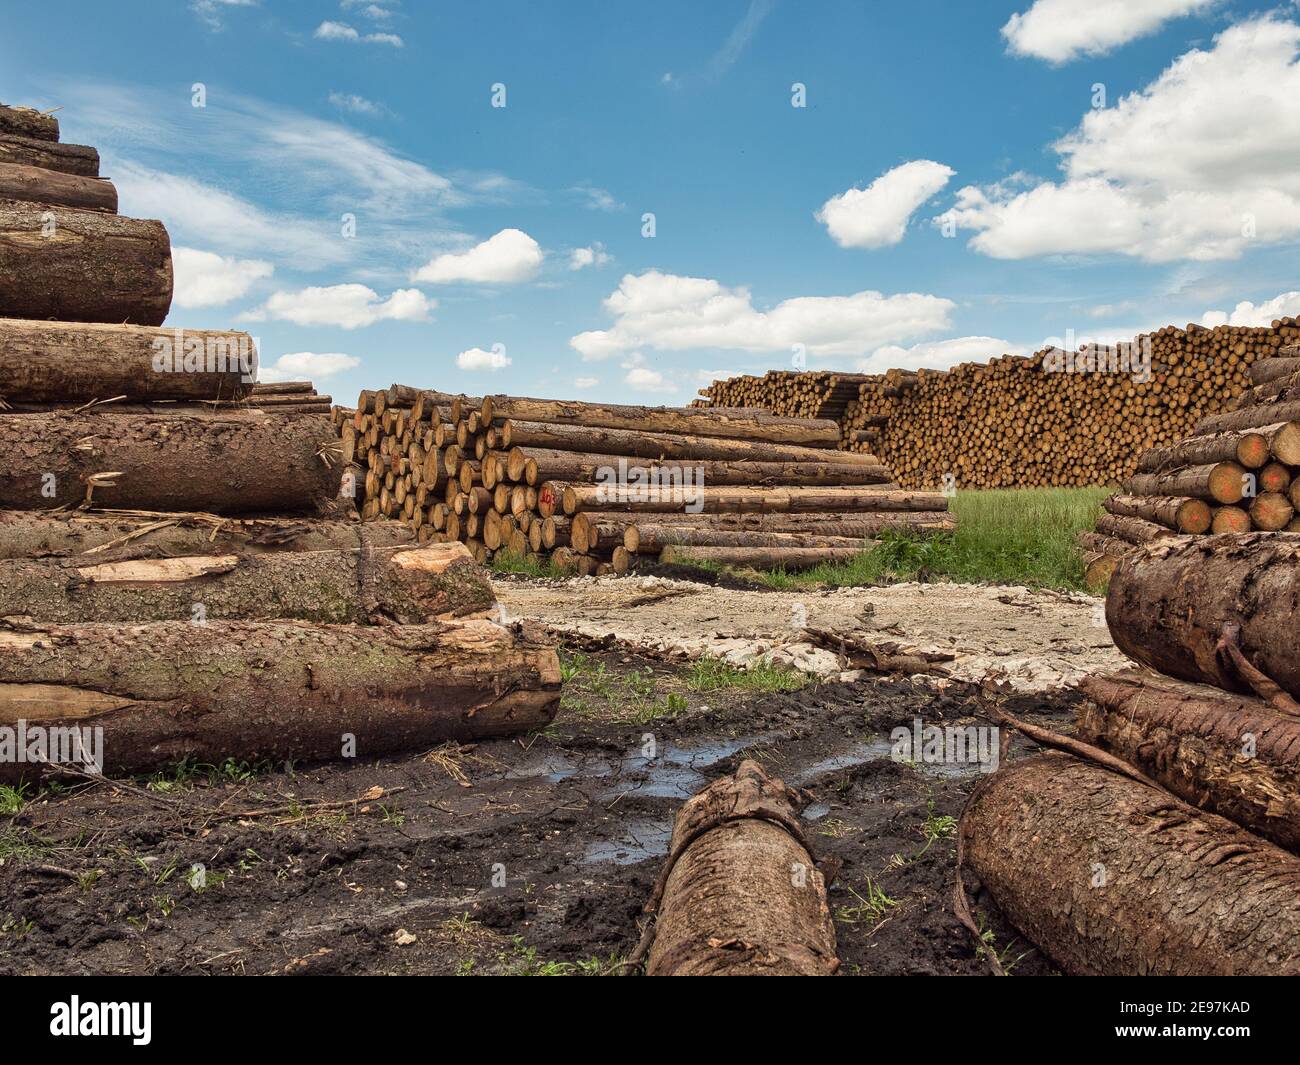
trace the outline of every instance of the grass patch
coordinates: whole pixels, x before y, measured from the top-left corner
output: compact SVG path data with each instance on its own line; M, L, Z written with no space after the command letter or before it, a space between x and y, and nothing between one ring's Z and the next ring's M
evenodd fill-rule
M19 813L25 801L26 784L21 784L16 788L6 785L0 785L0 816L13 816Z
M489 569L494 573L521 575L541 579L556 579L572 576L557 569L552 563L549 556L521 556L507 550L502 550L495 553L489 563Z
M186 789L202 782L210 786L229 783L245 783L278 767L268 760L251 763L230 758L216 764L198 762L188 757L168 769L158 771L147 779L145 787L152 791L164 793Z
M854 905L838 907L835 914L836 919L846 924L855 925L865 924L870 927L880 923L899 903L890 897L868 877L865 886L865 894L859 892L850 885L848 889L857 901Z
M649 667L616 674L609 671L604 663L586 654L561 651L560 661L563 690L561 697L562 711L590 719L648 725L660 720L671 720L689 708L688 700L681 691L670 690L673 678L656 674Z
M686 673L686 684L693 692L708 693L725 690L736 690L756 692L782 692L798 690L808 685L811 681L808 675L795 670L774 665L768 662L758 662L749 668L737 667L716 658L702 658L692 662Z

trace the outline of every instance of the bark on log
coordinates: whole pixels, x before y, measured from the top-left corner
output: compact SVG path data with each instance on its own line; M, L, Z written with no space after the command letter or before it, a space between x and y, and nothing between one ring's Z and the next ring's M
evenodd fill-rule
M1096 527L1097 532L1104 536L1121 540L1131 544L1140 544L1164 537L1175 535L1174 531L1160 524L1143 519L1105 513L1099 518Z
M728 546L664 546L658 560L664 564L690 565L705 562L719 565L740 566L763 570L780 568L787 571L808 569L823 564L850 561L869 548L867 544L858 544L848 547L762 547Z
M78 403L19 403L5 402L0 412L4 414L42 415L55 414L69 415L76 414L96 415L101 414L164 415L256 417L268 414L283 415L331 415L332 409L330 403L288 403L264 407L253 396L246 402L198 402L175 401L140 402L117 401Z
M1192 805L1219 814L1294 853L1300 853L1300 720L1282 715L1258 697L1232 695L1204 685L1193 685L1135 670L1108 676L1089 676L1078 684L1088 699L1077 708L1076 731L1078 737L1121 758Z
M1283 356L1261 359L1250 366L1249 373L1252 383L1257 386L1271 382L1278 379L1291 377L1300 372L1300 357L1287 357Z
M128 324L161 326L171 306L173 279L170 239L162 223L94 212L4 201L0 203L0 317Z
M806 843L796 810L797 794L778 779L769 779L757 763L743 760L734 776L721 778L688 800L677 814L667 864L646 910L656 918L646 969L647 975L832 975L838 967L834 927L827 901L825 881Z
M690 476L694 483L717 485L819 485L836 486L882 484L892 481L892 474L886 466L831 461L788 463L736 461L686 460L664 464L629 456L606 455L539 449L514 448L510 453L507 474L513 480L525 480L529 486L552 480L586 483L596 482L610 470L625 483L632 477L672 478Z
M1124 488L1127 494L1141 496L1186 496L1230 505L1239 502L1245 494L1247 471L1234 461L1191 467L1164 473L1136 474L1125 483Z
M1300 420L1300 400L1280 403L1268 403L1209 416L1198 422L1193 433L1197 436L1225 431L1258 428L1275 424Z
M249 395L259 365L254 340L244 332L168 329L133 326L0 319L0 398L27 403L81 403L123 396L127 401L190 400L237 400Z
M1151 473L1187 466L1211 465L1223 462L1235 462L1247 469L1257 469L1266 465L1272 456L1288 463L1300 462L1300 423L1293 422L1268 425L1255 429L1226 431L1205 436L1190 437L1170 446L1150 449L1142 454L1138 463L1138 472Z
M593 512L605 519L638 526L670 526L734 532L763 532L845 537L857 540L872 538L885 531L905 532L923 536L953 532L957 526L954 514L936 511L899 512L801 513L658 514L642 515L626 512Z
M642 499L635 486L629 486L625 498L619 498L619 486L584 485L561 482L547 482L542 494L549 488L552 500L561 499L564 513L570 515L586 510L607 510L625 508L635 513L680 512L692 513L744 512L761 513L784 512L944 512L947 506L947 498L941 494L884 490L866 487L835 488L801 487L772 489L760 488L692 486L680 492L667 489ZM542 513L547 516L546 506L543 502Z
M823 548L840 548L858 551L866 550L870 546L865 537L823 535L801 532L741 531L711 528L704 526L685 526L666 524L637 524L626 526L623 543L626 548L634 553L657 554L666 547Z
M98 177L100 164L99 153L94 147L46 141L0 131L0 161L38 167L63 173L86 177Z
M41 622L68 623L74 622L293 619L328 624L359 624L391 622L414 624L481 613L492 608L496 598L485 573L462 543L414 547L367 548L349 551L280 552L247 556L212 554L102 562L94 558L0 561L0 617L26 616Z
M163 511L199 511L216 514L280 514L320 512L332 503L339 490L341 467L328 453L337 447L329 416L208 416L54 415L0 415L0 508L39 509L83 504L93 475L93 506Z
M0 155L0 199L83 210L117 213L118 195L115 187L108 179L83 177L8 161Z
M1300 536L1290 533L1258 533L1239 536L1171 538L1133 549L1121 563L1112 579L1106 605L1107 622L1116 645L1132 658L1160 672L1189 681L1208 683L1232 691L1251 691L1230 663L1224 664L1215 650L1227 625L1240 625L1240 645L1248 660L1291 695L1300 697L1300 658L1295 651L1295 635L1300 618Z
M248 555L287 551L353 550L409 545L413 539L410 529L398 522L363 523L342 521L277 519L201 519L193 516L164 514L140 516L0 510L0 559L76 556L91 551L93 558L158 558L200 554L233 554Z
M26 137L47 142L57 142L59 138L59 120L51 114L46 114L31 108L19 106L7 106L0 103L0 132Z
M1064 754L1052 753L1016 762L989 777L971 797L958 827L966 860L1006 917L1068 975L1298 975L1300 964L1300 859L1212 814L1198 813L1166 792Z
M1183 533L1194 534L1206 533L1210 528L1214 511L1204 500L1182 497L1138 496L1118 494L1107 498L1103 504L1106 511L1115 515L1145 519Z
M508 735L547 724L558 709L561 676L555 651L516 637L490 620L470 619L416 626L323 626L300 622L237 622L7 626L0 629L0 724L102 728L103 771L111 775L143 773L187 759L217 764L223 760L371 758L395 751L426 748L440 742ZM0 780L39 777L39 766L0 759Z

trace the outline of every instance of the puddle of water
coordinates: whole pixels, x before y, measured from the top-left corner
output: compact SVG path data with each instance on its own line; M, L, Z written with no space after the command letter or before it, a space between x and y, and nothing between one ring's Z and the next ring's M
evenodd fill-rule
M657 798L687 799L708 784L715 774L706 772L714 765L749 747L772 738L773 732L718 740L688 746L666 744L655 759L648 759L638 755L629 755L622 760L616 782L602 792L602 799L628 793Z
M821 803L814 803L807 806L801 813L802 818L809 821L816 821L826 816L830 812L830 808L827 804Z
M876 760L893 760L892 754L894 745L888 737L882 736L868 741L855 741L840 751L823 758L799 771L793 778L793 782L799 785L806 785L811 781L826 774L853 768ZM915 770L924 774L944 778L954 778L981 773L981 766L976 762L934 762L918 761L909 763Z
M671 840L672 826L670 820L633 819L626 824L624 833L618 839L594 842L588 845L582 859L585 864L609 862L621 865L631 865L649 859L662 857L668 853Z

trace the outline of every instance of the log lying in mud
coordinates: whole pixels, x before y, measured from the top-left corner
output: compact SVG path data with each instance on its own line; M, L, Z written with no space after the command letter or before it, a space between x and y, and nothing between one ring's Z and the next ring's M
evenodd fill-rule
M0 290L0 317L160 326L165 319L172 299L173 279L170 239L161 222L128 218L100 212L0 200L0 279L6 279Z
M142 774L189 758L197 761L368 758L442 743L509 735L547 724L557 711L561 685L557 654L488 620L471 619L414 626L330 626L291 621L7 626L0 629L0 726L102 728L103 771L111 775ZM8 782L40 775L31 763L2 760L0 779Z
M205 554L259 554L267 552L339 550L344 551L407 545L415 539L409 528L397 523L368 523L307 519L241 519L194 515L157 513L113 514L0 510L0 559L14 559L73 556L92 551L91 557L118 559Z
M113 184L107 179L74 175L9 161L0 153L0 199L42 204L53 206L116 213L118 206L118 194Z
M1292 696L1300 696L1300 658L1294 648L1300 618L1300 535L1289 533L1254 533L1245 535L1167 538L1129 550L1112 577L1106 605L1106 616L1114 643L1129 657L1164 674L1237 692L1253 690L1238 668L1217 650L1226 626L1239 626L1239 647L1251 664Z
M58 172L86 177L98 177L100 161L98 152L94 147L41 140L34 138L0 131L0 161L38 167Z
M788 571L808 569L824 564L850 561L869 548L865 542L846 546L831 547L767 546L664 546L658 560L664 564L690 565L704 563L729 566L742 566L762 570L780 568Z
M1300 975L1300 859L1212 814L1200 813L1168 793L1068 755L1053 753L1012 763L986 779L971 798L958 827L966 862L1010 922L1068 975Z
M83 504L91 487L93 506L225 514L284 514L320 512L338 495L341 467L331 455L339 446L329 416L150 416L60 413L48 415L0 415L0 451L6 458L0 469L0 508L37 509Z
M1262 700L1131 670L1116 675L1086 677L1078 686L1088 699L1079 706L1076 718L1077 737L1119 757L1194 806L1219 814L1295 853L1300 853L1300 719L1284 715Z
M0 617L26 616L41 622L173 621L298 619L320 623L359 624L393 621L402 624L420 624L441 618L481 614L491 609L496 599L485 572L462 543L344 551L292 551L247 556L214 554L102 562L90 559L0 560Z
M31 403L80 403L124 397L129 400L237 400L249 395L258 367L256 348L249 334L232 331L188 330L119 325L0 319L0 348L6 355L0 362L0 397ZM118 403L103 408L110 412L121 407Z
M769 779L755 761L743 761L734 775L714 782L687 801L676 817L668 860L646 912L654 915L654 934L646 968L647 975L832 975L838 966L834 928L827 901L825 881L806 844L796 810L797 795L780 780Z

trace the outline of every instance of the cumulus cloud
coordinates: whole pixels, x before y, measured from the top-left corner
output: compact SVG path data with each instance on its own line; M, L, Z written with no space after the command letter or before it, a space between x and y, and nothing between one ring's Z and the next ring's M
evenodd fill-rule
M485 350L477 347L460 352L457 357L457 365L461 370L476 371L490 371L495 372L511 365L511 360L505 353L504 346L498 344L493 346L492 350Z
M330 103L341 110L356 114L378 115L383 113L387 110L383 105L359 95L339 92L331 92L328 97Z
M941 370L967 362L984 362L1005 354L1019 354L1022 350L1005 340L984 336L968 336L936 341L925 342L909 347L890 345L878 348L869 356L858 361L857 371L867 373L882 373L891 368L913 369L922 368Z
M569 270L576 271L589 266L599 266L604 265L611 261L611 256L605 252L603 244L598 242L590 246L573 249L570 254L569 263Z
M536 241L520 229L505 229L465 252L438 255L414 273L411 280L429 283L467 282L488 283L515 283L528 280L535 275L543 259L543 252Z
M1201 324L1210 327L1221 325L1256 327L1267 327L1278 318L1300 316L1300 292L1290 291L1257 305L1249 301L1239 302L1231 313L1217 310L1206 311L1202 317Z
M405 45L400 35L384 32L380 32L363 34L347 23L332 21L323 21L314 32L313 36L318 39L330 41L341 41L353 43L375 43L391 45L399 48Z
M1115 107L1088 112L1078 127L1054 146L1061 155L1064 180L1025 188L1012 182L960 189L955 207L935 220L976 231L969 246L991 257L1013 259L1050 254L1116 253L1154 261L1235 259L1252 243L1290 242L1300 236L1300 90L1300 24L1266 15L1234 25L1217 36L1211 49L1186 52L1146 88L1122 98Z
M1053 63L1063 63L1084 55L1101 55L1131 41L1155 32L1168 20L1207 10L1218 0L1035 0L1027 11L1012 15L1001 31L1012 53L1046 60Z
M676 386L666 382L663 374L658 371L642 366L635 366L628 371L624 379L625 383L636 391L645 392L673 392L677 390Z
M362 360L349 354L331 353L297 352L281 355L272 366L259 366L258 379L263 382L310 380L314 381L332 376L340 372L357 367Z
M437 302L415 289L397 289L385 300L369 287L355 283L321 287L310 287L294 292L283 291L274 293L262 306L241 316L247 320L286 320L302 326L334 326L346 329L368 326L383 320L425 321Z
M571 339L571 346L589 360L600 360L640 347L667 350L714 348L753 351L793 351L799 346L810 355L859 355L882 344L921 336L948 327L948 316L955 306L951 300L915 292L888 296L869 290L848 296L798 297L785 300L765 312L754 307L748 288L728 288L716 280L680 276L652 270L639 275L628 274L602 305L615 319L611 329L582 332Z
M224 28L222 16L224 10L233 7L249 7L256 6L258 0L193 0L190 6L191 10L213 31L218 31Z
M825 225L832 238L842 247L874 248L897 244L903 239L909 219L924 202L943 188L956 171L944 165L926 159L906 163L887 171L864 189L853 188L828 200L814 217Z
M224 257L215 253L177 246L172 253L175 280L173 304L181 308L218 306L242 297L255 282L271 276L274 269L271 263L259 260Z

